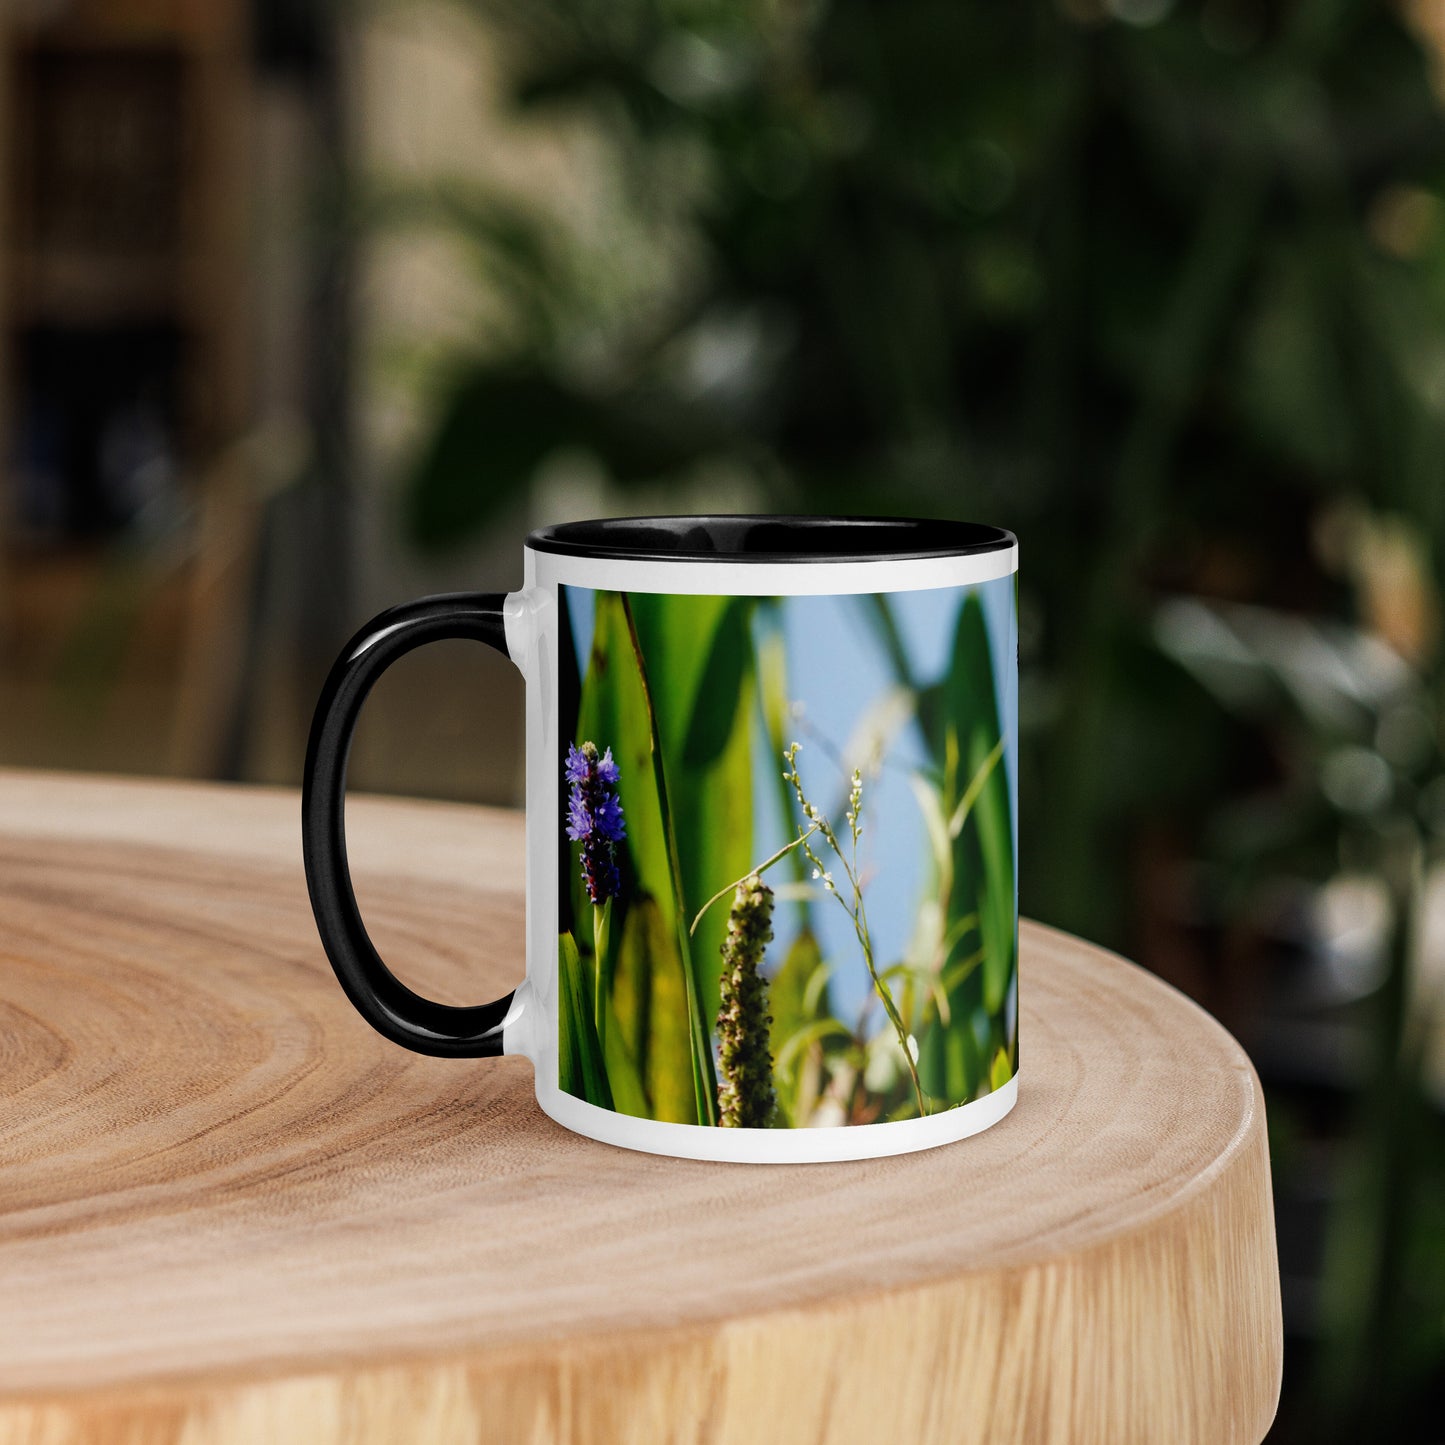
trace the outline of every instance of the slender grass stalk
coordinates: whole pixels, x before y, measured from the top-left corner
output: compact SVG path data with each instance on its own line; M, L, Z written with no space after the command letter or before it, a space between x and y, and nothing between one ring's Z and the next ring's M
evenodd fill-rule
M674 821L669 799L658 726L644 658L629 597L625 592L619 595L640 680L649 729L650 752L667 850L668 866L674 898L674 918L684 976L689 1023L694 1085L699 1123L718 1124L717 1088L711 1048L711 1030L702 1012L700 982L696 974L690 943L690 934L685 925L685 905Z
M779 861L792 850L805 843L817 830L816 826L785 845L766 860L752 869L746 874L726 885L711 897L702 907L693 920L689 930L690 935L694 934L702 919L710 908L728 894L732 893L754 876L759 876L767 869Z
M896 1034L910 1076L921 1118L930 1113L914 1058L912 1040L887 984L878 972L867 918L857 861L857 848L861 832L861 773L854 769L846 814L851 836L851 859L840 844L830 822L804 795L795 759L802 746L794 741L784 756L789 770L783 775L793 788L799 804L813 828L799 839L806 855L813 864L816 878L823 882L826 891L836 899L850 918L874 989ZM852 896L851 904L838 889L820 857L808 841L813 832L820 832L845 871Z
M608 955L612 902L610 897L603 905L593 907L594 975L594 1018L599 1047L605 1059L606 1029L606 1019L608 999Z
M855 929L869 974L877 994L895 1030L917 1099L920 1116L926 1116L930 1113L922 1087L913 1053L914 1045L889 989L877 970L860 887L857 882L855 869L844 858L843 862L854 890L856 906L852 913ZM834 897L842 897L834 891Z
M949 820L949 831L952 838L957 838L994 768L1003 756L1005 739L1001 737L978 768Z

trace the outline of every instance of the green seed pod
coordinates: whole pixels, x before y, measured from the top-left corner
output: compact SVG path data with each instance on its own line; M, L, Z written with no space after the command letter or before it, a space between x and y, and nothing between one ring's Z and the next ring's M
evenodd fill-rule
M737 886L730 915L727 936L722 948L721 998L718 1021L721 1073L719 1088L719 1124L725 1127L768 1127L775 1109L769 1036L768 989L759 969L766 943L772 939L773 892L756 873Z

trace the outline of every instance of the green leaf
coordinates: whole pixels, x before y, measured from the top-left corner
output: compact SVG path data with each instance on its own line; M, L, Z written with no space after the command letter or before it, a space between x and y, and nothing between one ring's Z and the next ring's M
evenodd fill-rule
M616 905L620 913L642 898L650 899L672 944L664 955L648 926L650 976L655 979L666 957L688 992L681 1016L689 1024L695 1097L694 1120L711 1121L716 1109L711 1036L718 1005L721 943L726 929L726 910L712 910L693 941L686 934L693 912L723 882L746 873L751 864L752 808L748 722L754 694L748 603L726 598L613 594L596 592L594 638L578 719L577 740L611 748L620 770L619 793L626 818L624 897ZM654 1091L648 1059L638 1056L642 1077L654 1107L676 1108L666 1090ZM584 908L575 848L571 872L576 909Z
M690 925L698 908L723 885L746 874L753 864L752 719L756 688L749 599L651 594L628 595L646 663L665 761L677 841L680 880ZM727 929L727 908L715 907L701 920L690 945L704 1015L711 1027L719 1006L720 951Z
M658 768L654 765L652 731L647 702L648 688L638 666L623 598L617 593L596 592L593 642L579 710L577 742L592 740L600 750L611 748L619 769L618 789L628 832L622 847L623 896L615 902L614 924L630 942L632 963L646 939L648 998L653 998L653 983L667 967L673 971L677 995L685 1000L693 986L688 976L693 964L678 930L682 911L680 880L674 876ZM706 1122L712 1115L707 1107L711 1062L705 1019L692 1019L684 1003L680 1016L690 1031L688 1077L693 1100L686 1122ZM574 846L571 871L574 907L579 917L588 909ZM652 918L634 919L631 913L646 900L651 902L661 934L672 941L663 948ZM635 1033L632 1040L645 1086L647 1064Z
M936 1016L920 1040L919 1072L927 1091L956 1103L971 1098L985 1082L988 1060L971 1021L980 1017L983 1038L993 1030L1016 976L1015 890L1011 809L1007 769L999 754L1001 726L994 672L982 607L976 595L967 596L960 610L946 675L939 694L937 723L930 741L938 774L945 779L945 795L924 808L936 856L939 812L958 828L949 827L949 865L935 864L935 874L946 893L945 934L948 949L942 962L948 1023ZM931 791L918 779L914 791L922 796ZM977 947L963 942L976 929ZM967 954L960 969L954 955L962 950Z
M607 1073L613 1096L613 1107L616 1112L642 1118L654 1117L637 1063L628 1051L625 1043L613 1028L607 1033L604 1049Z
M818 942L811 930L803 928L793 941L783 962L769 982L769 1010L773 1017L772 1034L774 1039L784 1039L815 1020L832 1014L828 985L829 969L822 957Z
M775 1068L780 1074L791 1075L800 1052L810 1044L831 1036L851 1039L851 1032L839 1019L829 1017L817 1020L800 1028L780 1041L775 1060Z
M804 927L796 937L778 971L769 984L769 1008L773 1020L770 1031L773 1048L775 1088L781 1115L791 1127L805 1127L823 1083L822 1055L831 1039L851 1037L847 1028L834 1017L828 987L829 971L812 930Z
M991 1091L1001 1088L1008 1083L1013 1076L1014 1070L1008 1053L1001 1049L996 1052L990 1069L989 1082Z
M595 620L592 647L579 708L576 743L592 740L600 751L610 747L620 772L619 793L626 820L627 836L622 850L632 867L624 872L624 896L618 904L628 904L633 890L655 898L669 927L673 925L670 876L665 832L653 775L650 731L642 687L634 661L625 615L617 593L595 593ZM576 917L591 916L577 863L578 845L573 845L571 876Z
M939 895L944 896L951 892L953 872L953 840L950 835L949 825L937 790L921 775L915 773L909 775L909 782L924 822L932 856L936 884Z
M565 1092L600 1107L613 1108L613 1099L592 1016L591 995L586 970L571 933L559 935L559 1087Z
M674 933L657 901L646 895L631 901L614 955L614 975L611 1005L614 1025L609 1031L609 1050L615 1037L638 1079L642 1098L641 1108L625 1105L619 1091L618 1110L664 1121L698 1124L684 981L678 963Z
M968 822L955 841L955 888L950 899L950 919L977 909L985 952L983 972L985 1008L992 1014L1000 1010L1014 974L1016 958L1015 892L1011 808L1007 775L1003 766L992 766L973 803ZM960 609L949 674L944 687L945 726L956 735L960 752L960 776L970 782L986 767L1002 736L991 655L981 603L971 594Z

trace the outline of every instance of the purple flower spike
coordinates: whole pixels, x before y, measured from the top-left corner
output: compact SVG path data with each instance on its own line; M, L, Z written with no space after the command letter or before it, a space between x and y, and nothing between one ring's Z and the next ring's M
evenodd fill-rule
M625 821L616 789L620 774L609 747L601 757L591 740L579 747L569 744L563 773L570 786L566 830L568 838L582 843L581 868L589 898L597 906L620 893L620 879L615 846L626 837Z
M564 772L566 779L569 783L584 783L589 775L589 767L587 759L582 750L569 743ZM610 759L610 747L607 753Z

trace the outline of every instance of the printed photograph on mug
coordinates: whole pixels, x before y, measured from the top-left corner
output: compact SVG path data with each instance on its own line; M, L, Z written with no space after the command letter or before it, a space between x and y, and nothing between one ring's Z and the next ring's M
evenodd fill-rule
M809 1128L905 1121L941 1113L1000 1089L1017 1073L1016 800L1015 579L1010 575L970 586L847 596L729 597L560 589L559 708L558 1086L567 1094L618 1113L675 1123L751 1128Z

